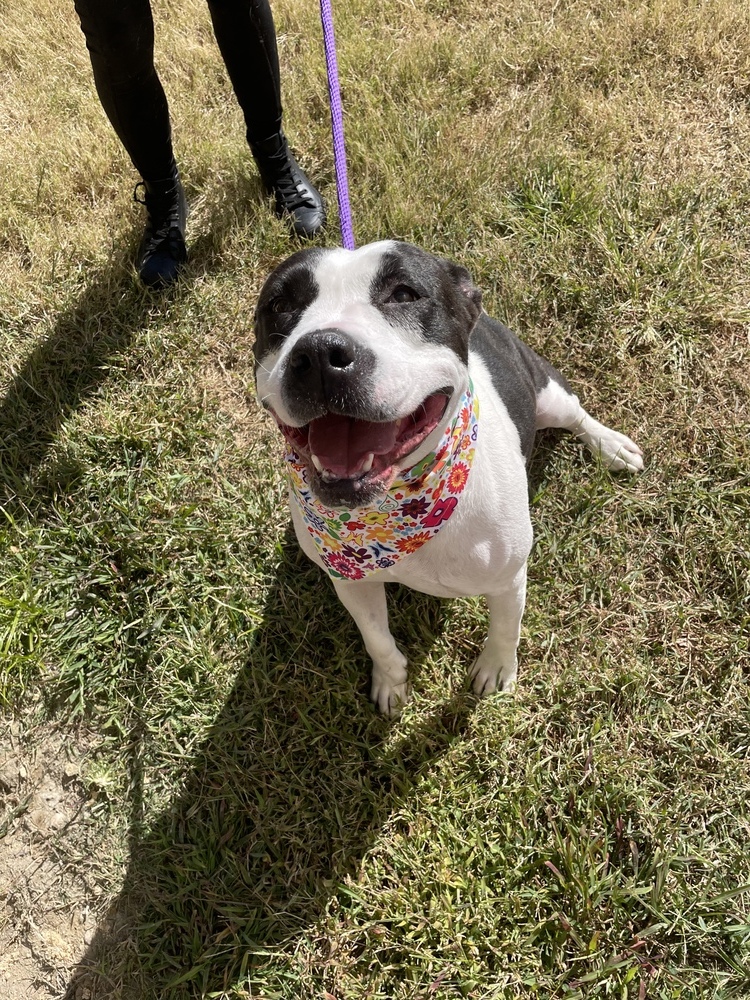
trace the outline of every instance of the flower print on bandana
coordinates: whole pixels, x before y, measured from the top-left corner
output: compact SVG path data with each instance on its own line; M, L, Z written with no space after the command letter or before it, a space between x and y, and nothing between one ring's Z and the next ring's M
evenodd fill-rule
M411 499L402 503L400 510L404 517L417 519L425 515L429 509L429 503L422 497Z
M421 520L421 524L426 527L434 527L436 528L451 516L457 506L458 500L456 496L449 496L444 499L437 500L427 516Z
M415 534L410 534L396 540L396 546L399 553L411 553L415 551L432 538L434 533L422 531Z
M453 494L458 494L462 492L468 480L469 474L469 466L464 462L459 462L454 464L448 476L447 484L449 489Z
M366 528L364 536L366 542L381 542L385 547L393 535L387 525L375 526Z
M326 565L331 576L337 578L345 578L355 580L364 578L366 574L363 568L351 563L348 559L339 553L334 552L330 552L326 559Z
M307 481L307 470L293 451L287 455L291 493L330 576L334 579L357 580L392 566L400 559L415 551L434 536L453 514L467 483L474 455L478 432L479 404L470 381L453 422L445 428L437 448L417 465L402 472L375 508L333 509L323 506L314 498Z
M352 560L357 564L363 564L372 558L372 555L366 547L356 547L346 543L341 550L341 555L347 559Z

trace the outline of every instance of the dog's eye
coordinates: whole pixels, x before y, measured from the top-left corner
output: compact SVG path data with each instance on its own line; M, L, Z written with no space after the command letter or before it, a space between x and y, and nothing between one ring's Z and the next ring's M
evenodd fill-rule
M395 303L399 304L416 302L421 296L412 288L405 284L398 284L393 290L386 301L389 303Z
M291 303L286 299L280 296L278 296L272 300L269 307L271 312L275 314L285 314L294 312L294 309Z

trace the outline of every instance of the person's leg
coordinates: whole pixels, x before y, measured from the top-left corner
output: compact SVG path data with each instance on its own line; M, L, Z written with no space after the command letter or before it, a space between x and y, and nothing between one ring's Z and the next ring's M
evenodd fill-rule
M247 127L247 138L250 143L261 141L281 131L282 119L280 72L275 30L271 9L267 0L207 0L217 42Z
M74 0L90 55L96 88L105 112L134 165L145 181L159 180L170 173L173 161L170 121L166 97L154 66L154 27L149 0Z
M176 278L179 267L186 258L184 234L186 211L185 199L173 154L168 104L153 61L154 36L153 21L149 0L74 0L90 55L96 88L105 112L144 183L148 223L138 254L137 267L142 280L149 285L169 284Z
M268 0L207 0L215 35L233 87L245 119L247 138L266 189L274 194L277 214L289 216L294 230L300 236L311 236L321 228L325 221L325 207L322 197L301 169L289 149L282 128L282 109L279 64L274 23Z

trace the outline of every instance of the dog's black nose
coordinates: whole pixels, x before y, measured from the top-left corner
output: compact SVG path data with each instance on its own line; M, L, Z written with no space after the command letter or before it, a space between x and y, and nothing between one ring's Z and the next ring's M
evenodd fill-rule
M301 338L290 353L288 364L291 372L298 377L303 377L309 373L325 378L329 372L335 377L354 366L357 354L357 346L351 339L336 331L316 331Z
M291 349L287 363L285 383L293 408L304 407L323 408L337 412L355 411L369 392L375 361L372 351L348 335L336 329L322 329L305 334Z

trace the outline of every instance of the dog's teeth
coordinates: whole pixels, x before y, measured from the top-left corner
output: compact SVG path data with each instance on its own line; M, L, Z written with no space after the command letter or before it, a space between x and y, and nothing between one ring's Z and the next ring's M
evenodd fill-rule
M315 454L311 454L311 459L312 463L317 471L321 474L323 473L323 467L321 462L319 458Z
M372 469L374 460L374 453L368 453L367 457L362 465L361 470L363 473L367 473Z

